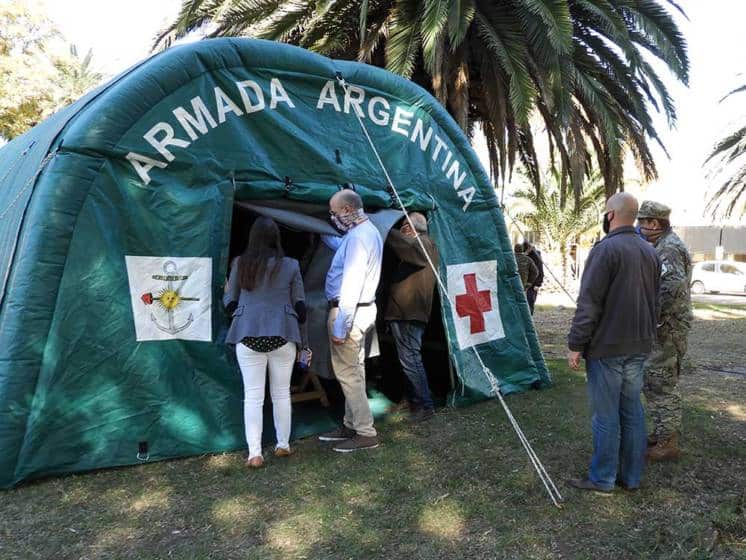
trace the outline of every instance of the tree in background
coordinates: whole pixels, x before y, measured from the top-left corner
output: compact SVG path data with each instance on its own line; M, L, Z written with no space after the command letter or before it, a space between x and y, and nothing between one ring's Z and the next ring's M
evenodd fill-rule
M172 41L198 29L206 29L209 37L246 35L292 43L337 58L356 59L385 67L426 87L443 103L464 130L471 134L473 124L480 124L486 137L493 177L504 182L519 158L538 194L542 182L530 120L533 115L542 120L553 168L557 171L559 204L563 210L571 193L579 204L584 182L594 165L601 171L607 196L622 188L624 156L630 149L645 180L656 178L656 167L648 142L661 142L651 117L651 110L663 111L672 126L677 113L664 83L649 61L655 57L683 83L688 83L688 59L685 41L667 7L682 11L675 0L340 0L184 0L179 16L156 39L156 48L167 47Z
M0 136L10 139L20 134L37 123L44 116L51 112L54 103L50 84L54 69L44 47L58 35L50 22L32 5L14 1L0 4Z
M60 95L57 100L58 105L62 106L70 104L98 85L103 80L103 74L94 70L91 65L93 53L91 49L82 59L78 56L76 45L70 45L70 51L69 56L56 58L54 63L57 73L57 86Z
M77 99L100 82L103 76L91 69L92 55L90 51L83 60L78 59L76 49L67 45L59 33L45 16L37 3L30 1L12 0L0 3L0 137L9 140L23 133L60 108Z
M599 230L599 217L603 210L605 199L605 191L602 178L597 172L592 175L579 199L572 198L563 206L561 202L560 186L561 178L556 171L550 173L544 180L544 187L538 194L535 189L521 189L514 194L514 204L517 211L515 218L529 230L539 235L544 248L560 255L562 282L566 287L568 282L568 258L571 246L579 241L579 237Z
M727 218L733 216L741 217L746 215L746 158L746 126L742 126L719 141L715 146L705 162L711 164L713 168L712 178L727 177L724 181L715 191L708 201L707 208L713 215L720 214ZM742 85L732 91L721 100L722 101L733 95L746 91L746 85Z

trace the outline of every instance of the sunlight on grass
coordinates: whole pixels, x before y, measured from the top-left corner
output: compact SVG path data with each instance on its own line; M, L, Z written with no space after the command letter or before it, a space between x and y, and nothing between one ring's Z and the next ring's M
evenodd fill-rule
M206 463L206 467L217 470L221 471L226 470L233 468L236 464L236 458L235 453L228 454L227 452L223 454L215 455L208 458Z
M746 406L739 404L732 404L727 406L725 410L737 421L746 422Z
M746 307L732 307L709 305L706 307L699 307L695 306L693 310L694 316L698 319L709 321L715 321L739 319L746 319Z
M268 544L272 547L280 550L287 554L297 555L310 550L320 539L323 526L315 512L311 512L298 515L276 522L268 529L266 535Z
M91 549L116 550L126 549L128 543L134 542L138 535L138 531L131 528L118 527L106 530L99 534L95 544L91 545Z
M426 505L420 517L419 525L422 531L434 537L451 540L460 538L464 532L465 523L463 514L460 506L449 499Z
M168 508L170 504L170 497L167 492L160 490L150 490L145 494L134 500L128 509L130 513L141 513L148 510L155 509L159 509L164 510Z
M225 499L218 502L212 507L212 517L217 521L226 526L232 526L239 523L245 523L250 520L253 514L257 512L257 505L254 500L246 497L237 497L235 498Z

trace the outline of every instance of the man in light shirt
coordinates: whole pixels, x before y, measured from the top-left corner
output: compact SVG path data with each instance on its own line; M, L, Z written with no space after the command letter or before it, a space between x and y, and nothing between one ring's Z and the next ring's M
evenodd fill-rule
M338 429L320 436L319 440L335 442L333 449L339 452L349 452L377 447L379 443L367 397L364 364L366 335L375 326L376 312L375 297L381 271L383 244L380 234L365 214L360 196L352 190L342 190L334 195L329 202L331 221L344 236L340 238L324 236L324 242L336 251L327 275L325 290L329 304L328 329L330 340L332 368L345 396L345 413L343 425Z

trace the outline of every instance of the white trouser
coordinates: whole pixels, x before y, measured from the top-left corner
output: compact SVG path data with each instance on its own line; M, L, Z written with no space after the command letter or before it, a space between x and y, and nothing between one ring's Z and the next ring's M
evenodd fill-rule
M269 368L270 390L273 407L273 415L278 448L289 448L291 425L290 381L296 354L296 344L290 342L273 351L264 353L254 351L240 343L236 345L237 360L243 376L244 392L244 415L246 439L249 450L249 458L262 456L263 408L267 367Z

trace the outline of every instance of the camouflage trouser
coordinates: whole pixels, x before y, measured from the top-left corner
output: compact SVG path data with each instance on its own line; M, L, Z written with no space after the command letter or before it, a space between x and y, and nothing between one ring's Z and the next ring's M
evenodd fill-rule
M645 365L644 395L647 402L647 409L652 421L654 437L658 440L666 439L674 434L679 432L681 428L681 397L678 387L678 381L683 365L683 361L687 346L687 333L661 335Z

